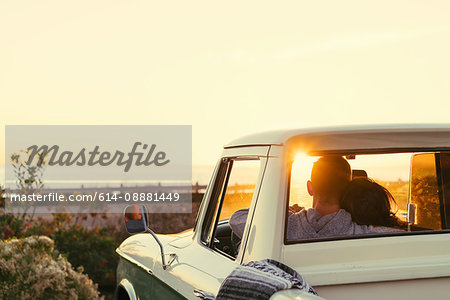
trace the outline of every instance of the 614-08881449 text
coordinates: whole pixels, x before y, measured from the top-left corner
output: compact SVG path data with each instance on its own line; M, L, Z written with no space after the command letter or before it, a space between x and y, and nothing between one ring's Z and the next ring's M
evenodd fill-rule
M109 202L121 200L129 201L133 201L138 202L136 201L159 202L174 202L179 201L180 197L179 193L160 193L154 192L156 193L126 193L122 194L112 193L100 193L98 196L100 201L105 201Z

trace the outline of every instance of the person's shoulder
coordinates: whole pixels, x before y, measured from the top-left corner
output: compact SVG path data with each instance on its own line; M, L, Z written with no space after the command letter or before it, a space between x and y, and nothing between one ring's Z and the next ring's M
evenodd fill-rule
M350 219L352 230L352 235L364 234L368 234L373 232L373 226L371 225L361 225L353 221L350 215Z
M301 218L305 217L308 213L308 211L312 209L312 208L308 209L303 209L298 212L294 213L290 213L288 217L289 220Z
M350 213L346 211L347 210L340 208L342 209L339 209L336 213L336 215L338 215L342 217L349 218L351 219L351 217Z
M229 220L234 219L244 216L246 217L248 215L249 209L250 208L246 208L244 209L240 209L234 212L230 218L231 219Z
M229 220L229 223L232 228L241 224L245 224L246 222L249 211L249 210L247 207L246 209L242 209L235 211L232 215Z
M301 213L302 213L306 216L312 216L317 215L321 216L321 215L317 210L313 208L308 208L310 209L305 209L300 212Z
M306 217L307 210L305 209L304 209L300 211L299 212L290 214L288 218L287 231L286 239L290 240L295 240L303 238L302 234L304 230L301 224L305 221Z
M396 232L400 232L404 231L404 230L397 228L392 227L378 226L369 226L369 231L370 229L371 233L383 233Z

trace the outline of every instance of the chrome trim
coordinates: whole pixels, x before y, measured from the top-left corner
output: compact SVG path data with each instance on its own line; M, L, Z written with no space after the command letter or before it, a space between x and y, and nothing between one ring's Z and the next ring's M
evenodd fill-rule
M206 292L202 290L198 289L194 289L193 292L193 294L197 297L201 299L210 300L215 300L215 296L212 293Z
M119 284L119 286L123 288L126 292L131 300L137 300L136 294L133 285L126 279L122 279Z
M170 258L169 262L166 265L165 259L165 255L163 246L161 242L157 236L151 229L147 228L146 232L150 233L156 241L159 246L161 254L161 256L162 266L164 270L167 270L173 262L177 257L178 256L174 253L172 253L168 254Z

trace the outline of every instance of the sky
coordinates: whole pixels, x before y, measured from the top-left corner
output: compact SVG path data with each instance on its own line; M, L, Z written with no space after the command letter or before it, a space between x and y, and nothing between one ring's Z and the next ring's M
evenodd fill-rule
M386 123L449 123L450 97L450 1L442 1L158 1L0 1L0 120L0 164L4 164L4 125L110 124L125 125L188 124L193 128L193 165L215 165L223 145L234 138L254 132L281 128Z

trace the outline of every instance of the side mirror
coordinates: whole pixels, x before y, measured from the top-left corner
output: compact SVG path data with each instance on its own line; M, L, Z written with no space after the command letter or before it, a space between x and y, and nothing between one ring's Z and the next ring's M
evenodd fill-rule
M126 228L128 233L132 234L148 232L148 228L147 211L145 205L130 205L125 208L124 215L125 222Z

